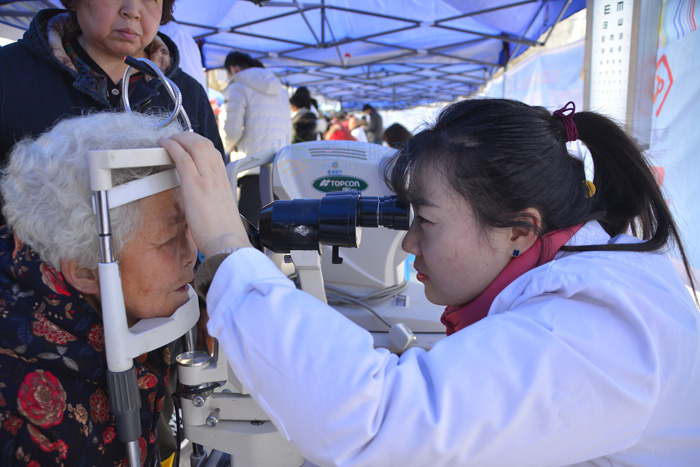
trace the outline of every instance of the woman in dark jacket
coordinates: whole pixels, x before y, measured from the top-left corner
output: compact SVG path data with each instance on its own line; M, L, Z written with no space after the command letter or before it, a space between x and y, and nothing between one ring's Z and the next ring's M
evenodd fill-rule
M121 91L121 79L127 67L122 58L126 55L151 58L181 90L185 109L196 132L210 139L223 155L223 148L214 116L204 90L196 81L179 68L179 54L176 46L167 36L157 33L159 25L169 22L175 0L160 0L150 3L121 0L107 3L91 3L86 0L62 0L68 11L56 9L39 11L21 40L0 49L0 164L4 164L7 154L16 141L26 136L35 136L50 128L59 118L84 114L87 110L104 111L123 110ZM131 109L139 111L171 111L174 104L160 80L147 78L140 73L133 73L130 79L129 92Z
M310 98L306 98L298 94L294 94L290 99L290 105L292 112L292 122L293 128L292 139L292 143L295 143L316 140L316 117L310 109L311 103Z

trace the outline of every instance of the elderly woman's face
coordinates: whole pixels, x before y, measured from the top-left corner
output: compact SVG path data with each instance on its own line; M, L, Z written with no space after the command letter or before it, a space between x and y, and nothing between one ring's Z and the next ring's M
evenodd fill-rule
M188 285L193 279L193 272L197 251L187 226L179 187L141 200L142 225L139 231L124 247L119 262L128 321L130 326L140 319L160 316L169 316L188 300Z
M83 45L88 53L95 59L95 55L108 56L122 60L126 54L138 57L144 56L144 50L153 40L158 30L162 14L162 0L75 0L75 8L78 21L82 31L84 41Z

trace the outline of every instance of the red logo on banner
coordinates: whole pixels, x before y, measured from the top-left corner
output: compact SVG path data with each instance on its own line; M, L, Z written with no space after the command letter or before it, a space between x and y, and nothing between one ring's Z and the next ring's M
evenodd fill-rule
M663 184L665 177L665 171L664 167L658 166L653 166L651 167L650 167L658 185L661 187Z
M673 78L669 64L666 56L664 53L657 63L656 72L656 84L653 101L656 107L660 93L664 95L658 104L655 114L658 118L659 115L673 83Z

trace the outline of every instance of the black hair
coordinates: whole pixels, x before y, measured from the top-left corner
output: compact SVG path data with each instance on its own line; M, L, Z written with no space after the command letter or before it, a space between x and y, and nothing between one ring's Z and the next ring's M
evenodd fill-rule
M402 125L398 123L394 123L385 129L382 135L382 140L386 142L390 146L388 147L399 149L403 147L406 143L412 136L411 132Z
M506 99L469 99L450 105L442 111L434 125L416 134L394 157L384 173L387 184L402 198L410 202L421 202L420 174L425 168L436 167L444 175L450 186L470 204L480 226L494 228L519 227L534 231L540 238L548 232L567 228L596 219L611 237L630 230L645 242L562 247L568 251L614 250L635 251L656 251L671 242L676 244L694 291L695 287L688 261L675 223L647 161L633 139L613 121L597 113L585 111L574 114L573 120L578 131L578 138L589 149L593 161L595 193L591 197L586 184L583 160L568 153L567 134L563 119L545 109ZM535 208L541 215L541 227L537 227L524 211L529 208Z
M306 108L310 109L312 105L310 96L305 95L302 93L294 93L289 100L290 104L298 108Z
M173 20L173 16L174 6L176 0L163 0L162 13L160 24L164 25ZM74 4L75 0L61 0L61 3L65 8L74 13L75 9Z
M295 94L304 95L302 96L307 96L310 98L311 98L311 94L308 88L304 86L301 86L296 89Z
M247 54L242 52L235 51L229 53L226 57L224 64L224 67L228 70L231 66L239 66L242 70L250 68L264 68L264 65L257 59L252 58L251 56Z
M371 111L375 109L369 104L365 104L362 109L364 111L370 110Z
M310 110L312 106L318 110L318 104L317 100L312 97L310 92L307 87L303 86L299 86L295 91L294 96L298 95L303 98L309 100L306 100L307 106Z

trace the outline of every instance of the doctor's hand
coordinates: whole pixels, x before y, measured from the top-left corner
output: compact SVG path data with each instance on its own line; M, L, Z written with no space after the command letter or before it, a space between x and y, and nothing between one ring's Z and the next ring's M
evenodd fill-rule
M220 153L209 140L195 133L183 132L160 140L161 146L167 150L174 161L180 178L186 216L191 233L198 248L206 257L227 248L251 246L245 229L240 219L239 211L235 202L224 164Z

